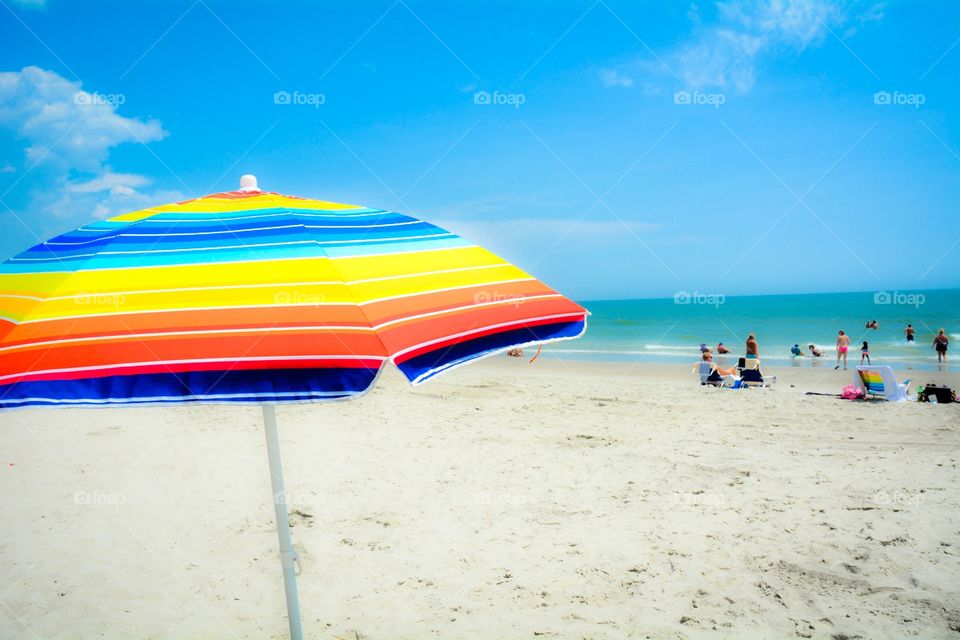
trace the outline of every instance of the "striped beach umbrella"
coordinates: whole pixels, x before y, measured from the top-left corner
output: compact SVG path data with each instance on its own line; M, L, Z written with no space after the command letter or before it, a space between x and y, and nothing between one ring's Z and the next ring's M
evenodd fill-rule
M513 348L575 338L585 331L587 311L515 266L452 233L412 216L376 209L259 191L254 176L243 176L240 189L129 213L80 227L31 248L0 265L0 408L188 403L259 403L263 409L291 633L300 638L299 610L274 411L275 403L328 401L359 396L369 390L389 360L415 385L476 359Z

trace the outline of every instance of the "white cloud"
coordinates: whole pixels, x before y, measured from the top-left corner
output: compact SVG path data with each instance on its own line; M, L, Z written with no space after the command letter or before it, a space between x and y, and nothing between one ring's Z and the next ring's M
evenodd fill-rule
M134 188L145 186L151 182L148 178L135 174L128 174L116 173L108 170L101 175L88 181L70 183L66 190L77 193L93 193L107 191L114 193L130 193Z
M60 187L51 194L36 194L33 206L39 206L51 219L65 221L78 225L91 220L101 219L161 204L184 200L185 198L180 192L163 190L147 192L139 190L131 185L144 186L151 182L141 176L130 176L138 179L126 184L119 182L103 189L96 189L90 186L100 178L84 183L66 181L60 182Z
M20 71L0 72L0 126L11 129L29 143L25 150L28 163L54 165L66 170L75 169L95 172L107 160L111 147L127 142L144 143L160 140L167 135L158 120L143 121L118 115L116 108L126 100L122 94L102 94L83 91L80 84L66 79L56 73L30 65Z
M694 4L688 14L695 28L690 38L656 60L645 58L633 60L614 70L601 70L601 79L606 86L628 86L622 79L632 80L636 76L677 76L685 89L718 88L732 88L741 93L749 91L756 82L758 68L765 57L788 51L796 53L820 45L831 35L842 31L845 37L851 36L864 24L882 19L884 6L881 2L861 11L855 11L855 3L824 0L729 0L715 3L716 20L705 22L698 7ZM616 78L618 82L608 82L607 78Z
M14 213L33 233L19 225L0 241L3 254L15 252L36 241L33 234L42 238L92 220L186 198L179 191L145 189L153 182L144 175L114 171L107 163L112 148L125 143L146 143L161 140L167 135L159 121L120 116L118 109L126 102L123 95L83 91L80 82L70 81L54 72L31 66L15 72L0 72L0 128L9 130L22 141L25 164L17 185L26 195L24 207ZM16 172L14 167L4 166L0 172Z

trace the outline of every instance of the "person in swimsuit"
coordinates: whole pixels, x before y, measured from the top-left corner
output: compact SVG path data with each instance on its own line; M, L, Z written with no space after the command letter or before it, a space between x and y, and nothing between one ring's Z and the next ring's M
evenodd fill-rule
M746 343L745 357L749 359L751 358L755 359L759 359L759 352L758 343L756 339L755 334L751 333L748 336Z
M879 329L879 325L876 320L873 320L866 323L865 328L870 329L878 330Z
M794 356L803 356L804 354L801 349L800 349L798 344L795 344L791 349L791 354Z
M813 357L822 357L822 352L813 344L807 345L810 350Z
M937 352L938 358L938 364L947 362L947 352L949 340L948 336L945 333L944 329L940 328L934 340L933 345Z
M847 370L847 353L849 348L850 340L843 330L839 330L836 347L837 347L837 364L834 369L839 369L841 357L843 361L844 370Z
M914 337L915 331L911 324L908 324L904 331L905 336L907 342L914 342Z
M714 363L712 354L710 351L702 352L702 362L709 363L711 370L716 370L720 376L736 376L736 367L723 368Z
M863 341L861 349L861 366L866 358L867 365L871 365L869 354L869 347L867 341Z
M716 347L717 352L720 354L725 354L729 353L729 351L724 345L722 342L719 342Z

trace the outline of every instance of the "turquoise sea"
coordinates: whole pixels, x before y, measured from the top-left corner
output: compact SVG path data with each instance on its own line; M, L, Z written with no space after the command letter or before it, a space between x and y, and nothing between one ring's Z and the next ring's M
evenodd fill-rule
M743 354L745 338L750 331L757 335L762 361L778 365L832 367L835 363L835 345L838 329L842 329L851 337L850 362L859 364L861 342L867 339L873 364L886 364L903 369L936 369L937 359L932 343L936 331L943 327L950 338L951 369L960 370L960 289L943 290L883 291L841 293L719 297L694 291L678 293L675 298L602 301L580 301L591 312L586 335L578 340L558 343L544 350L544 357L577 358L634 362L695 362L698 358L701 341L713 347L721 340L732 352L720 362L728 362ZM822 349L823 358L791 358L790 347L797 342L806 353L811 342ZM907 343L902 332L909 322L917 330L915 343ZM880 323L877 331L864 328L870 319Z

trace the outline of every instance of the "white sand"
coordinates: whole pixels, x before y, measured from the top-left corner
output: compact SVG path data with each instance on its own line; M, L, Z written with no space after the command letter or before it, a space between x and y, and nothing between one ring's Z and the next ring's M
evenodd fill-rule
M851 375L826 369L781 369L776 389L740 391L700 388L684 366L619 368L501 359L458 370L433 383L412 390L391 370L372 394L355 402L281 407L278 414L291 510L294 541L306 561L299 585L308 638L683 638L687 637L948 638L960 637L960 406L849 402L802 392L838 392ZM252 407L180 407L151 409L31 410L0 414L0 638L283 638L286 622L260 412ZM915 383L938 380L959 387L958 375L913 373Z

